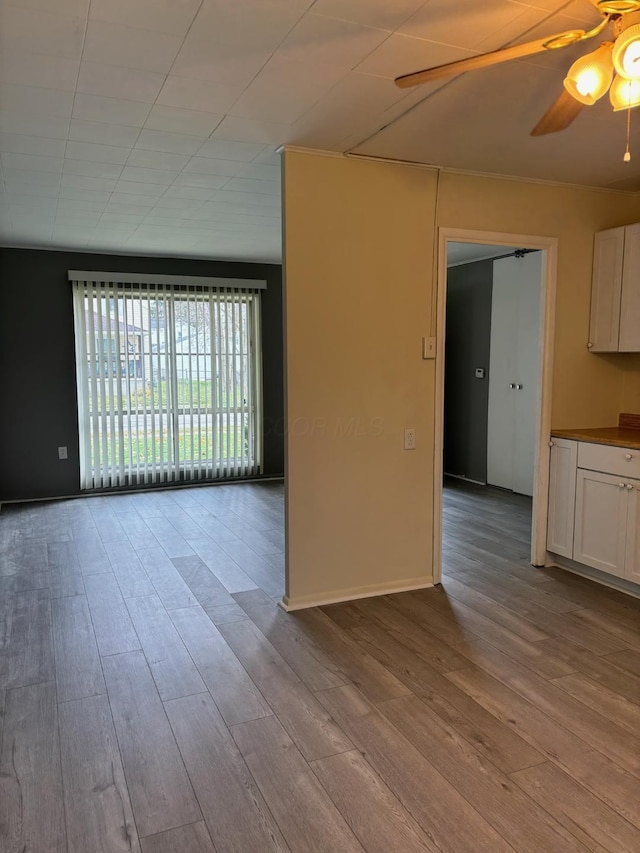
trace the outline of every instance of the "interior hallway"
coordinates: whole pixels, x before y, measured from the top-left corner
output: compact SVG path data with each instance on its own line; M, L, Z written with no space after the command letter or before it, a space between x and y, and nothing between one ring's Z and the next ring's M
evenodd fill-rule
M605 850L614 853L640 850L640 602L558 570L538 571L528 566L528 500L457 484L445 491L445 577L443 587L288 614L276 606L283 575L282 486L244 484L7 507L0 513L0 700L5 706L0 765L0 848L37 853L270 851L428 851L450 853Z

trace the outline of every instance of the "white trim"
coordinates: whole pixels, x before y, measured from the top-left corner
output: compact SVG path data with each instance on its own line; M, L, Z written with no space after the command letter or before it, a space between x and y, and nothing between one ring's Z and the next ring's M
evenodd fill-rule
M440 583L442 576L442 523L444 420L444 395L447 264L447 242L480 243L512 247L544 250L546 254L541 299L541 313L540 356L537 415L537 439L532 517L531 562L537 566L544 565L547 558L546 545L546 524L548 507L549 463L550 450L548 444L551 428L551 405L558 238L552 237L525 235L441 227L438 231L438 260L436 328L437 349L435 371L434 444L433 547L432 562L434 583Z
M281 608L288 612L365 598L411 591L433 587L434 583L432 576L426 576L422 578L408 579L398 584L383 583L335 591L319 597L315 594L290 598L286 593L278 603Z
M205 277L130 273L123 273L104 271L68 270L68 281L106 282L111 283L140 284L164 284L168 285L226 289L267 289L267 280Z

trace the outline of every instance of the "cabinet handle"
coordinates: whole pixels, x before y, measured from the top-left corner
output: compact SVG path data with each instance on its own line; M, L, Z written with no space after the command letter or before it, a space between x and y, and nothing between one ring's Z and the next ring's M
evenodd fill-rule
M625 483L621 482L618 484L620 489L624 488L625 487Z
M593 345L590 341L587 345L587 348L590 349L594 346Z
M521 384L516 384L516 388L517 390L521 390L523 389L523 385Z
M630 460L634 457L632 455L631 453L627 453L626 455L625 453L625 459Z
M631 484L627 484L626 488L629 490L633 490L634 486Z
M509 383L511 384L509 386L512 390L516 388L516 384L514 383Z
M548 443L548 446L551 448L555 446L556 444L556 442L552 440L551 439Z

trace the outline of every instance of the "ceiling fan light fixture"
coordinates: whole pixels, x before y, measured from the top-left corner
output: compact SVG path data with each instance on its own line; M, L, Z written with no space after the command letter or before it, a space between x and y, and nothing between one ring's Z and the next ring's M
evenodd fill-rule
M614 112L636 107L640 105L640 80L632 80L616 75L610 89L609 94L610 99Z
M629 79L640 79L640 24L634 24L623 31L616 40L613 50L612 57L614 66L617 73Z
M592 105L607 92L613 77L612 48L612 42L604 42L601 46L591 53L584 55L574 62L563 82L566 90L579 102L586 105Z

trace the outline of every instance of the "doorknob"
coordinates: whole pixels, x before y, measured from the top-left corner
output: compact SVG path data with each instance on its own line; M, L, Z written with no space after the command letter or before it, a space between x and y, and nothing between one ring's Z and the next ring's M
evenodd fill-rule
M511 388L509 389L514 389L516 388L516 384L514 383L510 383L509 387Z
M523 385L521 384L516 384L516 388L517 390L521 390L523 389Z

